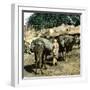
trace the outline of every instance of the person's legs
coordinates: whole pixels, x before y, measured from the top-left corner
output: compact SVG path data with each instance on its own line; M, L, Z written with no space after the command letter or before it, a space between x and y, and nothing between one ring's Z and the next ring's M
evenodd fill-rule
M53 65L55 65L55 56L53 59Z
M53 65L57 64L57 60L54 56L53 61Z
M57 65L57 58L55 58L55 65Z

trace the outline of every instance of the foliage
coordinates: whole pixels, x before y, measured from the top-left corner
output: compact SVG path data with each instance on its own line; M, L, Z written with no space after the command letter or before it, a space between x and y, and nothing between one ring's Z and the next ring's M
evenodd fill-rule
M34 30L41 30L43 28L50 28L59 26L63 23L66 25L73 25L77 26L80 25L80 15L76 14L68 14L54 13L34 13L34 15L33 13L31 17L30 15L28 22L28 26L30 26L34 28L36 29Z

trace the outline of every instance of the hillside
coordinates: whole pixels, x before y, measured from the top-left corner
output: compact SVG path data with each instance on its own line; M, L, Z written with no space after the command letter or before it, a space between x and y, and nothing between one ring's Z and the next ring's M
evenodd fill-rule
M50 28L46 29L43 29L39 31L37 31L34 29L29 27L28 29L24 30L24 40L27 42L31 43L32 39L42 36L52 36L52 37L64 34L70 34L79 33L80 35L80 26L76 26L76 27L73 25L65 25L63 24L57 27Z

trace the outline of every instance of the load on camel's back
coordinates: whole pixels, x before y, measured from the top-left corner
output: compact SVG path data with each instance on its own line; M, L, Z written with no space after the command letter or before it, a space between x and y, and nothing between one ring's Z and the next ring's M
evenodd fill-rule
M43 73L42 70L43 66L46 70L46 57L48 53L49 55L52 49L52 44L49 40L42 38L38 38L36 39L31 42L30 49L31 52L34 52L35 57L36 71L35 73L37 73L37 69L39 66L41 73Z

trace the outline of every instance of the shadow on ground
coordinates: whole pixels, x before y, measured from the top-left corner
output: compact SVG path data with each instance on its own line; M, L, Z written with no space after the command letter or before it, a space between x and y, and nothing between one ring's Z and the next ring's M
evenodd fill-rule
M32 65L28 65L24 66L24 68L27 72L31 72L29 73L35 72L34 69L36 68L35 65L36 64L30 64Z
M30 73L35 73L36 66L35 63L30 65L25 65L24 67L25 71L26 71ZM52 58L48 58L50 59L46 60L46 64L49 66L53 66L52 62ZM38 65L37 69L40 69ZM62 62L62 59L61 60ZM60 60L59 59L59 61L60 61Z

